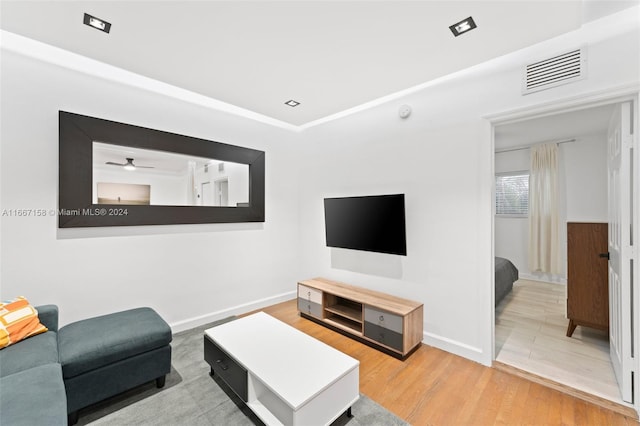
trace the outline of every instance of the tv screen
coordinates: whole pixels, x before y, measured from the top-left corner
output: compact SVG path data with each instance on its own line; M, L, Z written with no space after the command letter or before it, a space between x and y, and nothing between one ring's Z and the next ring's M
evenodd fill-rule
M404 194L334 198L324 198L326 240L326 246L401 255L406 255L406 239Z

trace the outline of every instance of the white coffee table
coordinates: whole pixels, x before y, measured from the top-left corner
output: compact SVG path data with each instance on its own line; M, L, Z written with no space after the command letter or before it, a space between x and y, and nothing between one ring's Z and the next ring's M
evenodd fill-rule
M346 411L350 415L351 406L359 399L359 361L264 313L260 312L205 330L205 359L211 366L211 374L218 374L246 403L249 408L267 425L328 425Z

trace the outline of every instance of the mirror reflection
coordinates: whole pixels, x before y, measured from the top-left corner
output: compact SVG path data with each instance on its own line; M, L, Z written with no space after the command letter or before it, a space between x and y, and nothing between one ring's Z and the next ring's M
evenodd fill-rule
M93 142L93 204L189 206L206 206L249 207L249 165L190 156L176 153L128 147L97 142Z

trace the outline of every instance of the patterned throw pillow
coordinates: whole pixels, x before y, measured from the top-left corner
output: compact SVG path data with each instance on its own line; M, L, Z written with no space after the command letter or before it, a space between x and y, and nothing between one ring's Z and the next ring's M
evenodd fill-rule
M4 348L28 337L49 331L39 320L37 310L31 306L26 298L22 297L18 297L9 301L0 302L0 349Z

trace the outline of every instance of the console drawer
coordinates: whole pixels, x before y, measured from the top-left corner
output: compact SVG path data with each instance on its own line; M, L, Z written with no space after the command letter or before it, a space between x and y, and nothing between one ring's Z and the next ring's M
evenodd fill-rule
M395 332L401 334L403 333L403 317L387 312L370 307L365 305L364 314L364 319L365 321L379 326Z
M317 318L322 319L322 305L313 302L302 298L298 298L298 310L303 313L313 316Z
M364 336L397 350L401 352L403 351L403 338L402 334L396 332L375 324L365 321L364 324Z
M298 297L305 300L311 301L317 304L322 305L322 291L315 289L299 284L298 287Z
M204 339L204 353L205 361L210 365L213 372L221 377L238 396L246 402L248 401L248 383L247 370L242 366L236 362L234 358L229 355L205 334Z

